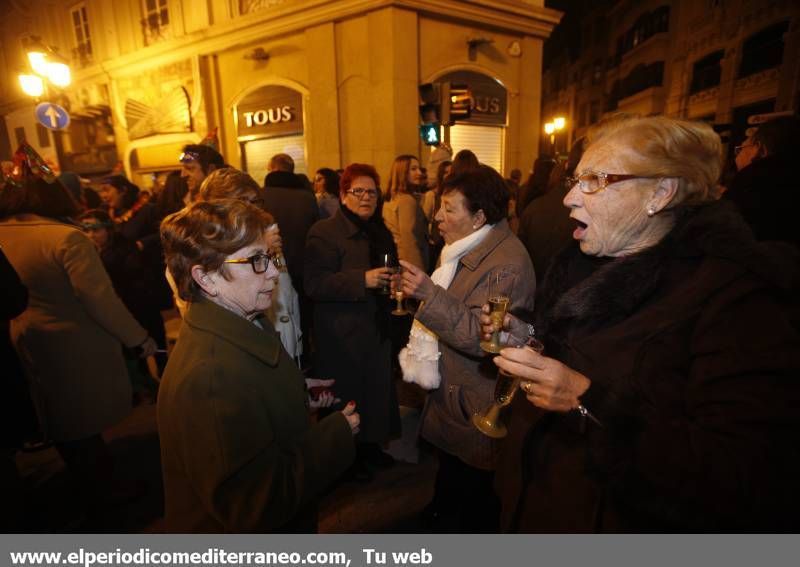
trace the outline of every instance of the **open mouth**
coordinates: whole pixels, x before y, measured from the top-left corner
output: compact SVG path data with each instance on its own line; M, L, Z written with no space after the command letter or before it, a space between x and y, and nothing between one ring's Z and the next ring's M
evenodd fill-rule
M579 240L583 237L588 227L587 223L585 223L574 218L572 220L576 223L577 227L575 229L573 233L573 239Z

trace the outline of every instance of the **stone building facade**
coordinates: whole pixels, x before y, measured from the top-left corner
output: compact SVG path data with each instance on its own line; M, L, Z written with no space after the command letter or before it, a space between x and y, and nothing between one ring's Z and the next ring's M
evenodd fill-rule
M8 154L21 134L36 142L48 142L62 168L99 176L119 162L133 180L147 187L154 175L175 168L180 146L200 139L216 127L227 162L246 169L261 182L268 155L282 150L294 156L299 170L311 174L317 167L341 167L354 161L373 163L384 176L396 154L413 153L425 159L427 148L419 141L418 85L459 75L481 79L476 98L501 97L503 105L484 105L486 109L503 108L487 120L453 128L454 142L485 144L486 159L503 171L530 165L539 148L542 46L562 14L543 6L543 0L186 0L31 0L11 2L12 12L3 20L0 98L0 112L5 120L5 137L0 132L0 153ZM66 133L40 132L32 117L33 101L23 95L15 82L16 71L24 62L21 39L36 34L71 62L74 82L62 92L51 92L50 98L68 108L73 120Z
M583 3L554 34L547 48L547 67L543 81L543 122L557 115L568 116L568 128L559 141L561 153L606 114L619 111L645 115L656 114L703 120L713 124L725 141L738 143L744 138L749 118L755 114L798 110L800 106L800 4L790 0L600 0ZM574 13L580 17L568 21Z

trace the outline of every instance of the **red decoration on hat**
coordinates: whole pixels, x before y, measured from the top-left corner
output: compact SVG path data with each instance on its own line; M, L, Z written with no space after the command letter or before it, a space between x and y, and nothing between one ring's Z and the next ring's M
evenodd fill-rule
M218 128L216 127L207 134L205 138L201 141L199 145L205 145L210 147L219 153L219 149Z
M18 182L23 181L29 174L42 179L48 183L52 183L56 181L56 175L52 168L47 164L31 145L23 141L13 156L13 161L15 166L14 171L10 177Z

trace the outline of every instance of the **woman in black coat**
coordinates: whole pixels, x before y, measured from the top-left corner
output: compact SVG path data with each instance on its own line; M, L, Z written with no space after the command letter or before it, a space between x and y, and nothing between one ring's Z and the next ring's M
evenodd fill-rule
M341 209L331 218L319 221L308 232L305 254L305 290L314 303L314 333L317 352L316 371L321 378L336 379L334 393L344 402L354 400L361 413L361 431L357 437L358 460L353 472L358 480L369 480L371 473L369 467L384 467L392 464L392 458L380 450L380 446L400 432L398 403L391 377L391 304L387 296L375 292L389 283L392 273L382 264L381 256L387 253L397 256L392 236L383 223L379 202L379 177L372 165L352 164L345 169L340 182Z
M504 349L496 365L523 378L513 411L510 435L495 483L503 502L503 529L513 532L641 532L796 531L800 468L800 338L789 315L791 291L797 285L797 257L789 247L759 245L737 214L709 197L720 170L720 141L707 125L657 117L614 121L596 134L578 166L576 181L564 201L577 225L572 237L578 242L556 258L542 285L537 303L536 333L546 346L543 356L527 349ZM511 332L528 326L509 320Z

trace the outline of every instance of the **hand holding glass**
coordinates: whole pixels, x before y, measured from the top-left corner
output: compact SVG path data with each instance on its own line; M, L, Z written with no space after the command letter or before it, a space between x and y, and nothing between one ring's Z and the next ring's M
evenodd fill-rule
M497 372L493 404L482 414L475 414L472 418L473 425L484 434L492 438L499 439L507 436L507 429L501 420L501 408L510 405L522 379L501 369ZM540 354L544 349L543 343L532 337L522 339L509 335L509 341L502 347L531 348Z
M490 306L490 316L494 326L494 330L490 341L481 341L480 346L484 351L495 354L500 352L503 347L500 343L500 333L506 313L510 304L511 294L513 290L513 279L507 280L513 276L508 275L504 277L502 271L493 271L489 273L487 282L488 292L488 303Z

